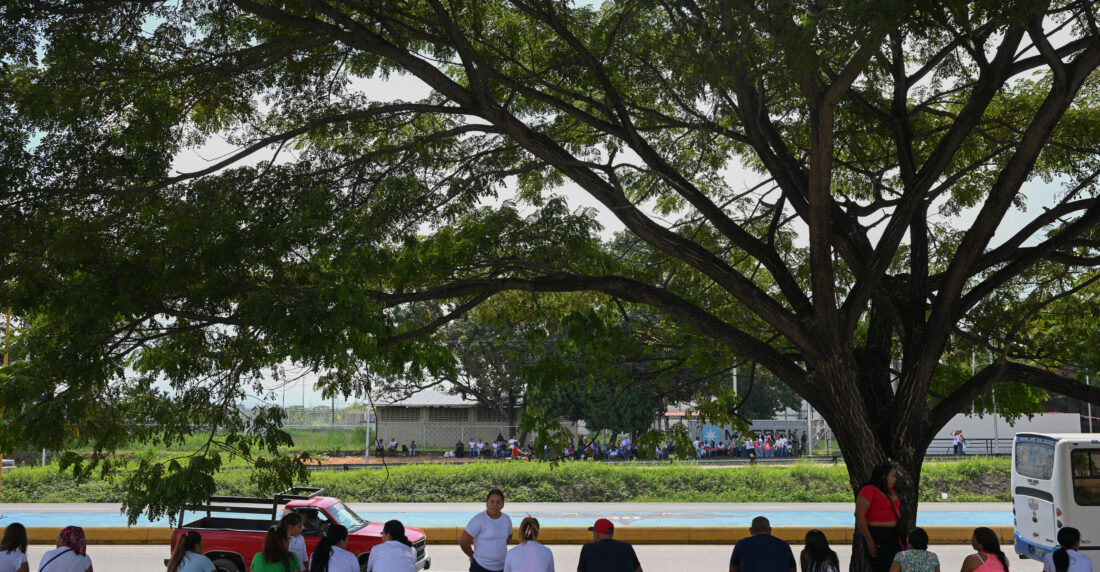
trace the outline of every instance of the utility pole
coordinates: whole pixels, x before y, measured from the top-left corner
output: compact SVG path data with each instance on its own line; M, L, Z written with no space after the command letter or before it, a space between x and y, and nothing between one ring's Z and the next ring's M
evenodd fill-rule
M1088 403L1089 431L1090 433L1094 433L1093 422L1093 415L1092 404L1090 400ZM1086 385L1091 387L1090 379L1088 373L1086 373Z
M9 342L11 318L11 308L9 307L6 313L6 319L4 339L4 348L3 367L7 367L9 362L9 352L10 342ZM0 497L2 497L2 470L3 460L2 451L0 451Z
M991 397L993 409L994 448L994 454L998 454L1000 450L996 403L995 392L995 386L991 388ZM988 360L990 367L992 364L992 355L990 350L987 355Z

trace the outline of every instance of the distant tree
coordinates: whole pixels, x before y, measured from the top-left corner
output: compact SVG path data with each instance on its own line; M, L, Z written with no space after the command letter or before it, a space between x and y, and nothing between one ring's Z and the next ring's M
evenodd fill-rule
M761 371L753 365L740 370L738 394L742 401L737 412L742 416L749 419L772 419L778 412L788 409L798 409L802 403L802 399L799 395L766 371Z
M377 375L374 379L374 388L385 398L398 400L429 388L436 388L448 394L471 398L483 407L499 414L506 420L508 435L516 434L521 414L527 402L527 383L518 370L537 360L535 352L542 348L534 347L524 337L521 326L507 328L479 321L475 314L453 322L439 330L440 342L454 357L452 366L434 369L431 373L412 368L398 373Z

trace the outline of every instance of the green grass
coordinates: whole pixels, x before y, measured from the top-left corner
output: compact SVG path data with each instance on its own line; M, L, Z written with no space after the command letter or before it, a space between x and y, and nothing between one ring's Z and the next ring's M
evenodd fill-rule
M554 468L542 463L483 462L464 465L421 464L366 471L313 473L311 484L325 487L330 494L349 502L481 502L487 489L497 486L507 493L510 501L549 502L850 502L853 497L845 467L806 463L786 467L756 466L709 468L683 464L651 466L589 462L563 463ZM972 457L963 461L926 463L922 475L920 501L942 502L941 492L947 492L947 501L1007 501L1009 497L1009 460ZM118 502L123 495L119 484L97 481L77 484L70 476L59 474L56 467L21 468L5 473L3 493L4 502ZM217 474L219 493L230 495L257 495L246 469L235 468Z

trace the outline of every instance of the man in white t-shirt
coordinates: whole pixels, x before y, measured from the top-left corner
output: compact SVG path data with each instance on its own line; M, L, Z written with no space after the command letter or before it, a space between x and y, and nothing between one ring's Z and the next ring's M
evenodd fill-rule
M512 532L512 523L510 517L501 511L504 505L504 493L498 489L493 489L487 494L486 511L476 514L469 522L459 538L459 547L470 559L470 572L502 572L507 553L507 544Z

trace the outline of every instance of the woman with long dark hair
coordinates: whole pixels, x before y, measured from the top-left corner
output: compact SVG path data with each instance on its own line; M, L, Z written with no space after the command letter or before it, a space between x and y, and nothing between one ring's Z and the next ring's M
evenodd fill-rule
M336 524L331 524L328 528L326 534L314 549L310 567L310 572L360 572L360 567L355 555L346 550L348 543L348 531L346 527Z
M294 511L290 511L285 513L279 523L279 526L285 529L289 539L288 550L297 557L302 568L306 570L308 563L308 555L305 540L302 534L304 526L304 519L302 514Z
M296 555L289 551L289 537L286 529L277 525L273 525L268 530L265 536L262 551L256 554L252 560L250 568L251 572L301 572L301 566Z
M416 552L406 535L404 526L399 520L390 520L384 524L382 534L383 543L377 545L372 549L368 562L367 572L415 572L416 558Z
M837 554L832 550L824 533L816 528L807 532L804 538L804 548L800 555L800 560L802 572L839 572L839 560Z
M3 537L0 541L0 572L29 572L29 566L26 554L28 540L25 527L20 523L11 523L5 527Z
M978 553L967 556L962 565L961 572L1009 572L1009 567L1008 559L1000 548L998 537L992 529L985 527L978 527L973 532L971 544Z
M1044 558L1044 565L1043 572L1092 572L1093 568L1091 558L1079 552L1081 537L1080 531L1073 527L1065 527L1058 530L1057 537L1059 547Z
M168 563L166 572L215 572L215 567L210 559L202 554L203 543L201 535L196 531L190 531L178 537L171 557Z
M867 484L861 488L856 499L855 518L857 532L863 536L866 550L871 560L871 568L873 572L889 572L894 556L903 549L903 540L897 532L897 526L900 515L900 498L895 489L897 478L896 466L891 462L884 462L875 467Z

